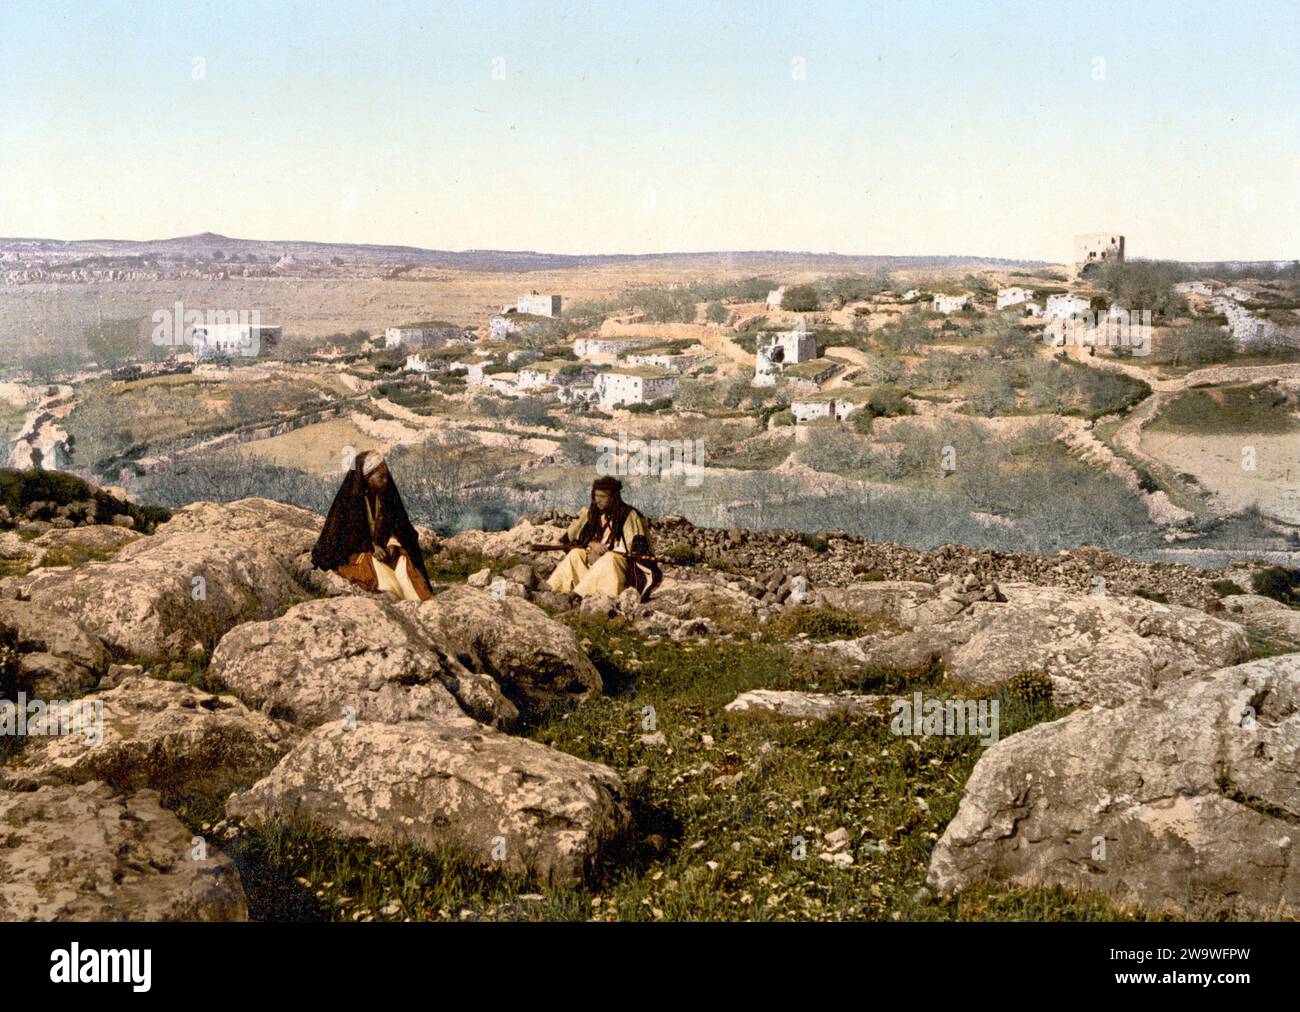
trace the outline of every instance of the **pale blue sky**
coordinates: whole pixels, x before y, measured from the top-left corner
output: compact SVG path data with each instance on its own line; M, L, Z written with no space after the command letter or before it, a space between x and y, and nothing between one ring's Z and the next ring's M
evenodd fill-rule
M0 236L147 239L209 230L242 237L578 252L775 249L894 254L972 254L1064 260L1075 231L1121 230L1132 254L1202 259L1300 257L1300 3L1054 2L611 3L241 2L4 0L0 7Z

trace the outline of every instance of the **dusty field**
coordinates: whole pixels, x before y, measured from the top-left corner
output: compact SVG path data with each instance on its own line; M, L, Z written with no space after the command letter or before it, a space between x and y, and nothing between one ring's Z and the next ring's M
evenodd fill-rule
M368 277L333 279L292 277L92 283L0 285L0 350L5 356L53 350L76 351L84 346L84 329L102 320L140 319L146 335L153 312L182 302L187 310L259 310L263 323L283 326L285 340L318 338L362 328L377 333L389 326L426 319L439 319L466 326L486 327L489 317L530 290L562 293L566 306L611 297L638 285L666 286L755 276L751 263L729 270L665 261L652 263L526 272L430 271L399 279ZM892 276L904 281L964 275L966 268L934 268L921 271L893 271ZM804 283L825 275L825 271L775 270L770 275L781 283Z
M1270 434L1219 435L1204 433L1144 432L1140 444L1142 451L1158 459L1176 471L1195 475L1200 486L1210 493L1219 512L1232 512L1254 505L1266 514L1289 523L1300 524L1300 436L1294 433ZM1243 469L1243 450L1246 446L1254 449L1255 470Z
M247 443L219 451L216 456L226 458L254 457L270 464L299 469L315 476L341 475L344 447L352 447L356 453L381 446L380 442L365 433L350 421L345 419L335 419L301 428L289 433Z

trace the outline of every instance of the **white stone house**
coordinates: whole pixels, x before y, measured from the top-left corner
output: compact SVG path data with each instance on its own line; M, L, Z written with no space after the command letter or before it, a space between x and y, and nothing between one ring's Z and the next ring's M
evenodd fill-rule
M438 360L430 360L417 353L417 354L408 355L402 369L407 372L426 373L434 371L443 371L445 367L443 363Z
M765 301L765 308L769 310L777 310L781 309L786 290L786 286L781 286L767 293Z
M1243 352L1264 348L1275 348L1285 346L1300 347L1300 326L1284 327L1252 312L1231 299L1219 297L1213 300L1212 307L1228 320L1228 328L1237 351Z
M1055 294L1048 297L1044 313L1044 317L1048 319L1068 319L1090 313L1091 305L1089 300L1079 296L1067 294Z
M1030 302L1033 297L1033 289L1014 286L998 290L996 306L999 309Z
M611 408L634 404L646 404L665 397L672 397L676 394L677 377L658 369L643 367L622 367L596 374L594 385L602 408Z
M624 363L629 366L638 367L654 367L677 373L683 373L702 361L707 357L707 350L701 345L697 344L681 352L659 351L652 348L642 351L630 352L624 356Z
M662 337L644 336L621 336L619 337L598 337L576 338L573 343L574 353L580 358L594 358L600 356L620 356L632 350L662 343Z
M973 308L974 304L972 294L964 294L955 296L941 295L935 295L933 302L933 308L935 312L947 314Z
M523 314L554 318L561 316L562 304L562 295L547 295L534 291L529 294L520 296L516 304L516 312Z
M238 323L214 323L194 327L190 335L192 353L197 361L241 356L246 357L257 356L262 350L277 345L281 335L281 327Z
M400 347L410 347L414 348L442 346L452 341L463 341L468 339L464 329L452 326L418 326L389 327L384 332L385 349Z
M590 386L596 374L594 369L589 366L566 360L549 360L533 363L519 369L517 385L521 389L529 389L548 386L558 387L567 386Z
M920 295L920 291L914 288L905 292L899 297L900 301L907 302L919 299Z
M520 324L509 316L499 314L491 318L489 322L489 337L494 340L504 340L521 330Z
M794 398L791 402L791 412L796 422L801 424L821 418L828 418L834 420L842 420L866 406L869 399L869 391L859 387L846 387L837 390L818 393Z

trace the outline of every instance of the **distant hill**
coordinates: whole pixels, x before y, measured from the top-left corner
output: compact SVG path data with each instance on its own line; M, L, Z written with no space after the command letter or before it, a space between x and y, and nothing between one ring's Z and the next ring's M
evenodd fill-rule
M0 258L28 261L46 258L66 266L129 267L148 261L219 261L275 263L286 257L298 263L343 261L346 265L500 271L544 270L664 261L706 267L748 268L758 272L782 269L857 271L897 268L978 267L1044 267L1045 262L967 255L905 256L872 255L866 256L796 251L723 251L690 253L612 254L560 254L529 251L476 250L450 251L407 246L239 239L206 232L191 236L143 241L96 239L70 241L33 238L0 238Z

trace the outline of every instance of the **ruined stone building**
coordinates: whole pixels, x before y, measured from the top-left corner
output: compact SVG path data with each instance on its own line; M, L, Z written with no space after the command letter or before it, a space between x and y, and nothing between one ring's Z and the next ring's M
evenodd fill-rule
M1074 236L1074 265L1076 272L1092 264L1121 263L1125 260L1125 237L1117 233L1105 232L1096 232Z
M755 375L752 386L774 386L776 381L776 375L787 366L809 361L818 357L818 352L815 333L809 332L805 321L801 316L792 331L757 335Z

